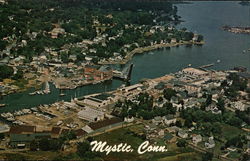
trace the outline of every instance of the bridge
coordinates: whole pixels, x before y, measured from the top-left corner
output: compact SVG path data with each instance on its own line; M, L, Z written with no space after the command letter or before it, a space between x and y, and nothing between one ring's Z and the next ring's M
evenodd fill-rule
M124 81L129 81L131 80L131 76L132 70L134 65L132 64L128 65L130 66L125 67L122 71L114 70L113 73L113 78L120 79Z

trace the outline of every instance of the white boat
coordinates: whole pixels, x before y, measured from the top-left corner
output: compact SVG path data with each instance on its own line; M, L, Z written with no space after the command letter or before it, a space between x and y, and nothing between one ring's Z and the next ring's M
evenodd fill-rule
M35 95L36 93L37 92L33 92L29 93L29 95Z
M218 59L217 62L218 63L220 63L222 61Z
M65 94L64 93L60 93L60 96L65 96Z
M45 83L45 89L43 91L44 94L49 94L50 92L50 87L48 81Z

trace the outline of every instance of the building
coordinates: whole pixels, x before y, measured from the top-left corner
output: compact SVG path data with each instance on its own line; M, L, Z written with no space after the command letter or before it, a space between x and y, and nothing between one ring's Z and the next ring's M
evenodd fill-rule
M156 116L156 118L155 116L153 120L152 118L152 123L156 125L160 124L161 122L162 124L162 117L160 116Z
M65 30L63 28L58 27L54 28L51 32L48 32L51 34L51 38L55 38L53 39L58 38L59 34L64 34L65 32Z
M84 78L87 80L91 81L95 80L99 81L105 79L111 79L113 77L113 73L112 69L108 66L104 66L92 65L86 65L84 68Z
M187 138L188 137L188 133L184 132L186 131L181 130L179 131L178 132L178 136L182 138Z
M203 136L194 134L193 136L192 134L192 142L195 144L197 144L202 141L202 137Z
M105 119L104 118L104 112L100 111L94 109L89 107L85 107L85 109L79 112L78 113L78 117L81 119L91 122L95 122L101 120Z
M113 102L114 96L110 94L104 93L101 94L92 96L84 97L85 98L81 101L85 104L92 107L99 108L106 106Z
M176 117L175 119L174 115L167 115L163 117L163 122L167 125L169 126L171 124L175 124L176 122Z
M209 137L208 142L205 143L205 147L208 149L215 147L215 142L213 137Z
M35 126L27 126L21 125L23 126L13 126L11 127L9 132L10 140L9 145L13 148L29 148L30 144L31 141L42 138L43 137L51 137L50 132L37 132Z
M247 106L243 103L240 101L236 101L238 102L233 102L232 105L233 108L241 111L245 111L247 108Z
M203 77L204 76L208 76L209 73L205 71L199 69L193 68L186 68L182 70L182 73L185 74L192 76Z
M10 128L6 123L5 125L1 125L0 128L0 133L4 133L9 132Z
M143 85L141 84L134 84L136 85L127 86L129 87L124 87L120 89L119 89L122 94L122 96L128 97L129 96L133 96L138 94L142 91Z

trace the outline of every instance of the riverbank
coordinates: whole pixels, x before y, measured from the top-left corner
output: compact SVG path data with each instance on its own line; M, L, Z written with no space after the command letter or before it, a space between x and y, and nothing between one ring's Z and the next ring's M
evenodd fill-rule
M135 49L128 53L127 54L124 58L125 59L120 60L106 61L99 62L97 63L103 65L114 64L125 64L132 59L135 54L140 54L146 52L147 52L158 49L168 47L173 47L181 45L202 45L206 42L202 41L203 42L197 42L183 41L184 42L172 43L167 43L155 44L150 46L144 47L140 47Z

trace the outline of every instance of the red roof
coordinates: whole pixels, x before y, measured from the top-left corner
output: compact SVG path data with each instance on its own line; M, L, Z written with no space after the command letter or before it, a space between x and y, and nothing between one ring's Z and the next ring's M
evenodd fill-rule
M12 126L10 129L9 133L11 134L15 134L30 133L35 133L36 129L35 131L36 127L35 126L31 126L21 125L19 126Z
M123 121L119 118L115 117L114 118L108 119L101 121L91 123L88 125L91 129L96 130L100 128L104 127L117 123L121 122Z
M61 128L59 127L52 127L51 134L60 134Z
M85 130L79 129L74 131L76 135L76 136L80 137L78 136L82 136L88 133L84 131Z

